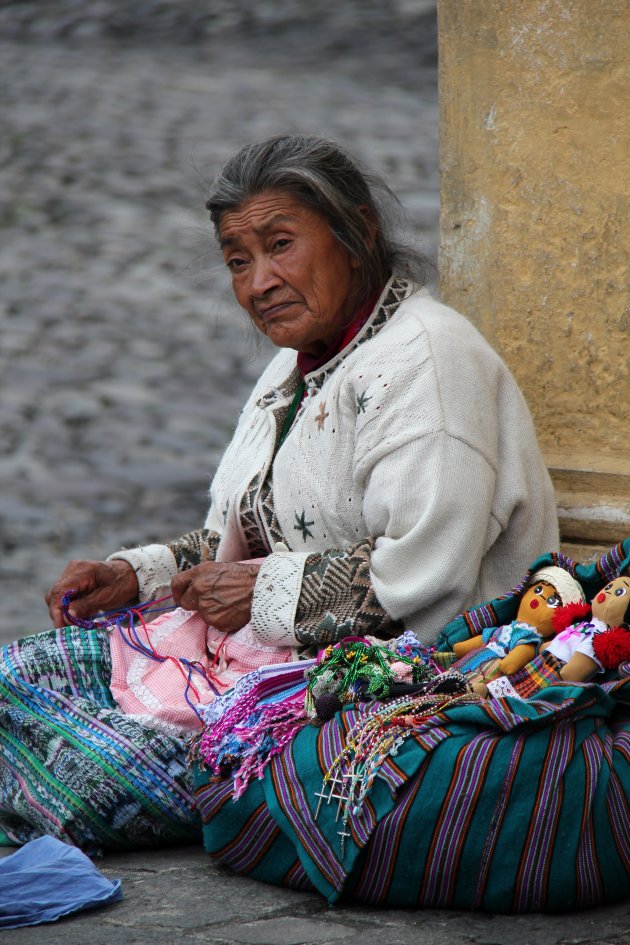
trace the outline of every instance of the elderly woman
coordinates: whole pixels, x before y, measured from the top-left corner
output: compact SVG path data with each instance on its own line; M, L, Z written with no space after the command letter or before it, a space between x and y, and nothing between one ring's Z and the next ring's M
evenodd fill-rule
M287 136L246 147L225 164L207 203L237 300L259 330L281 349L263 374L248 401L212 484L210 509L204 527L164 545L148 545L116 552L106 562L72 561L46 596L56 630L14 643L3 662L0 725L5 759L1 773L0 822L9 840L19 842L47 831L84 846L121 846L183 839L197 830L182 740L141 717L121 713L111 694L111 651L107 629L69 626L62 595L72 588L71 618L81 623L98 613L166 594L224 635L248 626L253 647L287 647L292 656L353 634L389 638L409 628L425 643L432 643L441 627L467 607L502 593L520 579L530 561L559 542L553 492L524 400L505 364L463 317L433 299L422 285L424 261L395 242L387 225L389 193L335 144L317 137ZM33 686L45 687L45 710L31 706Z

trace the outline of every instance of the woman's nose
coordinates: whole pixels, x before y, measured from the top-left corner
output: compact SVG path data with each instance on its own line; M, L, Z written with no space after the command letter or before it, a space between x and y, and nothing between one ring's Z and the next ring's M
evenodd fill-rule
M283 282L274 269L272 261L266 256L261 256L253 261L252 268L252 274L251 291L254 296L263 296L272 289L280 285Z

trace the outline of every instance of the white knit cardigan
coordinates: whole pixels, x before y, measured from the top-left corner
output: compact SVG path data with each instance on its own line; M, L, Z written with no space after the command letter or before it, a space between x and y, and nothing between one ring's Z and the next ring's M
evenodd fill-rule
M214 478L206 527L220 535L216 558L225 562L253 557L243 520L243 506L249 503L250 516L271 553L264 560L256 582L251 620L256 636L265 645L323 642L367 629L357 618L362 606L353 595L357 543L368 562L373 632L379 609L392 628L413 630L423 642L432 643L441 627L464 609L510 590L523 576L528 564L541 553L558 547L557 517L552 486L538 447L529 410L509 370L474 327L461 315L434 300L426 290L393 278L386 287L366 325L342 352L305 379L307 392L287 438L275 454L279 428L298 382L294 350L281 350L262 375L244 409ZM138 574L141 598L158 595L178 568L168 546L152 545L115 554L130 561ZM305 569L321 575L332 562L335 568L332 580L319 582L320 605L300 622L298 612L305 593ZM266 481L270 489L263 504L261 488Z

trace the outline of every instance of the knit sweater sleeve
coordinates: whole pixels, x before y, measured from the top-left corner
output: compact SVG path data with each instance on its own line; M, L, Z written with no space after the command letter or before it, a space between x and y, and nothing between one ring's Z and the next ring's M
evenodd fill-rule
M220 535L208 528L204 528L190 532L171 542L167 546L174 558L178 572L183 571L207 561L214 561L220 540Z
M153 600L170 593L170 584L173 577L180 571L186 570L202 562L214 560L220 539L219 534L207 528L203 528L186 534L167 544L153 544L127 549L123 549L109 556L108 560L125 560L134 568L138 582L140 600Z
M347 548L331 550L323 553L309 555L305 563L295 615L294 632L297 640L304 644L322 644L335 642L349 635L371 635L383 638L398 635L404 628L402 622L394 619L380 604L374 589L370 572L370 561L375 543L375 538L367 538Z

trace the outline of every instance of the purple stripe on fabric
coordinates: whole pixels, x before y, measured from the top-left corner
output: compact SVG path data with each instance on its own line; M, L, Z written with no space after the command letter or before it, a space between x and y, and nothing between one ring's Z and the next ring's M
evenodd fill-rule
M419 731L414 732L413 736L418 743L425 751L430 752L436 748L440 744L447 739L451 737L452 733L443 725L440 727L423 728Z
M470 627L477 632L481 632L485 628L496 625L496 615L494 609L489 605L482 605L467 613L465 616Z
M222 808L227 802L231 802L233 798L233 785L231 779L227 779L219 782L209 782L202 787L197 789L195 793L196 808L201 817L204 824L209 822L212 818L219 813Z
M595 842L593 816L593 804L604 753L601 738L594 733L582 743L582 752L585 768L585 786L583 808L581 820L582 826L579 837L577 862L578 900L582 906L595 905L603 900L603 885L598 863Z
M560 724L551 729L540 784L519 870L515 892L516 911L541 911L545 905L545 883L548 871L554 836L563 801L562 778L572 751L574 738L572 729L566 725Z
M323 726L318 737L318 756L326 774L347 744L347 733L365 716L369 707L362 704L354 708L347 708L342 717L343 722L335 721ZM375 825L375 816L372 804L365 801L357 814L351 812L349 818L349 824L354 842L361 847L367 843ZM347 765L343 764L340 769L342 773L347 770Z
M307 874L301 862L297 861L286 874L282 884L286 887L298 891L316 891Z
M67 678L73 689L73 695L81 697L85 694L80 690L77 675L77 670L76 665L72 658L70 646L60 631L55 638L62 658L62 662L66 670ZM83 631L81 636L86 636Z
M504 699L493 699L488 701L484 708L485 713L499 730L510 731L515 727L515 723L522 721L521 717L512 710L511 703Z
M327 839L320 830L311 813L309 802L303 786L299 780L293 759L291 745L280 754L275 756L270 763L270 770L277 801L308 855L314 863L326 881L338 891L342 889L346 876L342 866L334 855Z
M613 727L614 741L614 747L616 752L617 752L623 757L626 762L630 764L630 729L625 729L615 730Z
M360 847L364 847L368 842L376 826L377 821L375 808L371 802L368 794L362 804L360 815L350 814L350 826L355 843Z
M370 855L366 859L362 874L356 888L356 893L359 898L370 903L378 903L383 901L389 892L397 862L401 836L407 822L409 811L422 785L423 778L428 766L429 760L425 759L415 776L409 790L404 792L395 806L378 824L372 836L370 846Z
M459 754L448 792L443 804L427 858L423 886L423 899L436 907L449 906L453 893L453 884L466 836L474 818L476 802L483 787L486 772L498 740L496 735L483 733L471 740Z
M236 872L246 872L251 871L265 854L273 840L280 832L265 803L261 805L248 820L237 836L232 839L216 856Z
M604 576L605 583L615 579L619 574L620 568L624 560L623 547L621 543L612 548L604 555L600 558L596 564L597 572Z
M598 684L609 694L614 695L620 704L630 704L630 696L627 696L624 691L627 689L628 679L625 675L620 678ZM622 665L628 666L630 664L626 663Z
M630 872L630 810L624 786L616 771L611 767L606 800L606 805L611 832L618 854L624 865L627 872Z
M343 727L336 719L321 727L318 737L318 755L324 770L322 776L328 771L345 746L346 742L346 727ZM354 724L354 716L358 717L358 713L349 711L343 714L345 719L348 715L353 721L349 724Z
M576 561L564 553L562 552L554 552L551 556L554 565L568 571L574 578L576 574Z
M515 778L517 773L525 743L525 735L515 736L515 741L497 800L487 832L483 850L480 859L477 884L474 899L474 908L480 908L483 901L493 857L505 816L509 809L509 803Z
M624 864L626 871L630 873L630 808L626 791L618 772L615 756L621 756L627 764L630 764L630 730L623 728L612 732L612 740L607 738L604 748L604 752L609 772L608 790L606 796L606 807L611 834L619 856Z
M395 792L407 781L407 777L394 761L388 756L383 761L379 771L379 775L385 782L391 792Z

